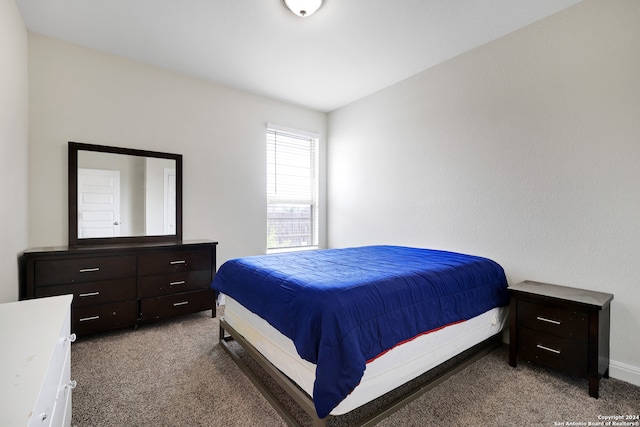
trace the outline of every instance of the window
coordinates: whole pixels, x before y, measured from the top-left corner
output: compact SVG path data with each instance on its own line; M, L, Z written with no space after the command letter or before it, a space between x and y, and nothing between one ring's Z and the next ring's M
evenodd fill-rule
M318 234L318 135L269 125L267 131L267 250L312 247L317 246Z

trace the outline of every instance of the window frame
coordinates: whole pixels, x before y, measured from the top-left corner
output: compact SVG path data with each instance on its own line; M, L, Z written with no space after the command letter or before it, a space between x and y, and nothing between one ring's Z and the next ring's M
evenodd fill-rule
M266 216L267 224L266 237L266 253L284 252L317 249L319 244L320 206L319 208L320 190L319 180L320 172L320 135L316 133L268 123L265 135L267 155L266 164L266 177L267 181L266 190L267 203ZM273 161L270 154L270 144L277 144L277 139L279 134L286 139L294 139L302 141L307 141L311 144L309 156L310 190L309 198L281 197L275 197L270 188L272 178L278 176L276 172L271 170L271 164L280 164L274 157ZM285 206L310 206L310 228L311 242L307 244L295 244L288 246L273 245L270 238L273 229L270 225L269 206L278 204Z

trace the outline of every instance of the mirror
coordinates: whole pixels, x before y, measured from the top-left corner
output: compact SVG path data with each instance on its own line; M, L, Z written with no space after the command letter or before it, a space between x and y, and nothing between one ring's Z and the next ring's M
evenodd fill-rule
M182 241L182 155L72 142L68 142L69 190L69 246L89 244L138 243Z

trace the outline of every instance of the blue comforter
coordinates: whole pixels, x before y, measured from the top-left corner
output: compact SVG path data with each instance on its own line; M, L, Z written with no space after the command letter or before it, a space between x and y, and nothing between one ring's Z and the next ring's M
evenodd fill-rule
M508 303L507 283L503 269L497 263L485 258L443 251L393 246L369 246L356 248L334 249L256 256L230 260L224 263L217 272L211 287L235 299L245 307L269 322L274 327L293 341L300 356L316 365L316 379L314 385L313 398L318 416L323 419L355 388L364 373L366 362L401 342L442 326L469 319L488 310Z

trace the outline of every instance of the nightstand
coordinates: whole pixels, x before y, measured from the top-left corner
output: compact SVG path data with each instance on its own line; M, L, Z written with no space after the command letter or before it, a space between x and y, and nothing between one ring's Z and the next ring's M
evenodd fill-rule
M601 377L609 378L610 304L613 298L611 294L531 281L525 281L510 287L510 332L509 365L516 367L518 357L529 362L533 362L571 374L588 379L590 396L598 398L599 382Z

